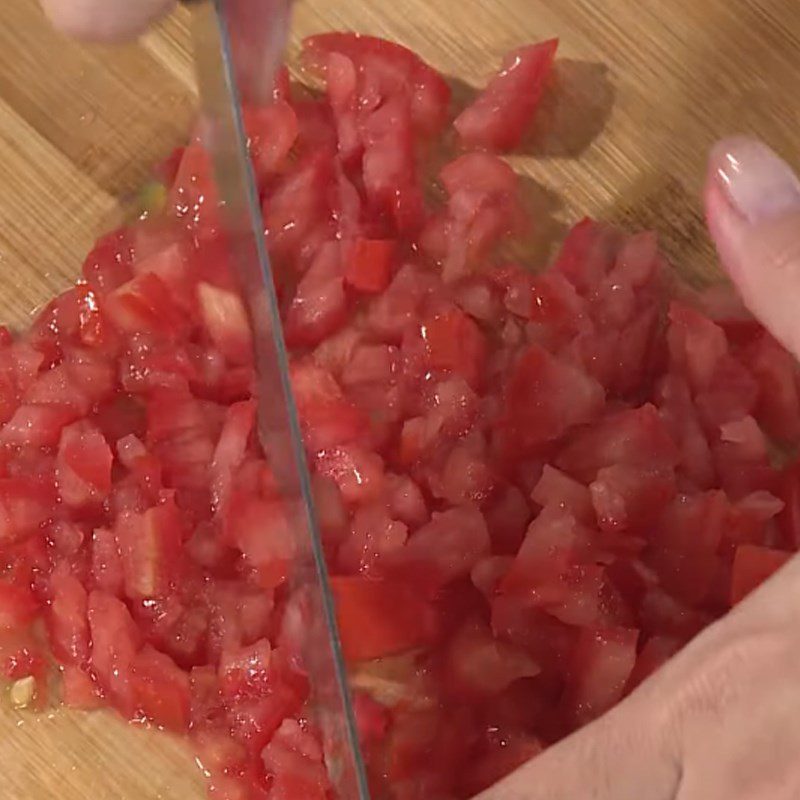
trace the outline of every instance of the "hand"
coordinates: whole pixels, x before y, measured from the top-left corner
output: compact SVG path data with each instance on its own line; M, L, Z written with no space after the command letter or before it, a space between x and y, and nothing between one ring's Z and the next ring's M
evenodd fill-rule
M795 800L800 792L800 556L795 559L719 623L709 628L637 691L604 717L552 748L480 796L477 800L762 800ZM790 167L761 143L739 137L719 144L712 150L705 196L709 227L724 264L748 307L796 356L800 356L800 183Z
M168 12L175 5L174 0L42 0L45 12L57 28L70 35L90 41L113 41L133 38L141 33L154 21Z

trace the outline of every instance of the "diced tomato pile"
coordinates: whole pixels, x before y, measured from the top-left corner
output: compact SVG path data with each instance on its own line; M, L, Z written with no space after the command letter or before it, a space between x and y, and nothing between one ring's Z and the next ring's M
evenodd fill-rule
M516 146L535 113L556 49L555 41L518 49L454 125L462 149L437 174L442 193L434 205L425 191L428 155L452 122L449 86L437 72L400 45L348 34L325 34L306 41L303 64L324 95L278 80L273 105L245 114L291 359L291 374L374 796L412 800L469 797L618 702L698 632L779 568L800 544L800 465L787 456L800 442L798 365L759 325L718 293L670 298L668 277L653 234L626 235L588 219L573 227L556 261L543 271L503 258L502 239L527 227L517 175L494 151ZM0 672L30 701L32 676L41 702L52 654L60 667L62 702L83 710L110 703L120 714L190 736L216 800L310 800L332 796L317 729L306 707L310 684L303 666L304 610L289 590L295 558L294 530L268 459L257 441L251 330L203 145L194 140L158 170L168 189L166 209L101 239L84 264L82 282L52 301L20 336L2 331L0 354Z

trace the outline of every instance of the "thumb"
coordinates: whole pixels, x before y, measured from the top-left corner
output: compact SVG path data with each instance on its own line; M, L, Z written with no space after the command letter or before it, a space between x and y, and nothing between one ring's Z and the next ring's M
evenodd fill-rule
M711 152L705 192L705 202L708 225L723 264L751 312L796 356L800 356L800 215L800 182L790 166L762 143L745 137L735 137L718 143Z
M675 726L669 723L669 704L657 684L654 691L652 680L605 715L558 744L549 748L473 800L576 800L581 797L596 800L641 800L645 796L650 800L668 800L675 797L680 783L679 747L675 733Z
M132 38L142 33L150 23L168 11L174 4L174 0L42 0L44 11L54 25L68 35L91 41L112 41Z

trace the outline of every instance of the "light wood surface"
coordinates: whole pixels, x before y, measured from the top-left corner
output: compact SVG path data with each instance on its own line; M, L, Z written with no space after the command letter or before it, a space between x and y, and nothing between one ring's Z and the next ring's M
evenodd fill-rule
M562 38L557 89L548 96L538 130L515 163L530 177L529 199L540 220L534 251L539 260L568 224L585 214L659 230L668 253L690 276L708 276L715 268L698 201L706 151L716 137L738 131L759 134L797 162L800 158L800 5L793 0L393 0L300 0L296 10L294 46L302 35L331 28L350 28L394 38L412 47L457 81L460 98L484 79L508 48L554 35ZM0 321L23 325L30 311L72 280L93 238L145 176L150 165L181 139L193 112L193 79L185 16L178 14L132 47L83 49L48 30L34 0L2 0L0 26ZM165 735L131 728L104 714L19 715L0 711L0 800L193 800L203 796L199 774L187 752Z

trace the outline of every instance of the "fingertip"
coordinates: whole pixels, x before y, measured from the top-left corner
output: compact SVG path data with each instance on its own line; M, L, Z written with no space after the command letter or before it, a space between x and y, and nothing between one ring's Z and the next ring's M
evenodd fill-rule
M745 221L729 201L724 190L720 187L715 162L710 158L703 199L707 227L718 252L721 264L733 281L737 283L741 272L741 263L739 258L742 249L741 244L742 233Z
M113 42L135 38L146 30L151 23L170 9L173 4L173 0L42 0L42 6L45 14L54 27L70 37L91 42Z

